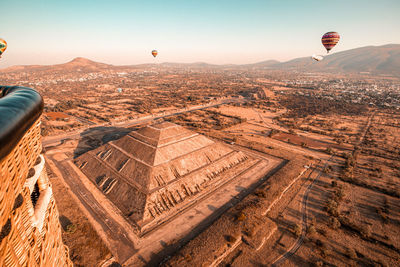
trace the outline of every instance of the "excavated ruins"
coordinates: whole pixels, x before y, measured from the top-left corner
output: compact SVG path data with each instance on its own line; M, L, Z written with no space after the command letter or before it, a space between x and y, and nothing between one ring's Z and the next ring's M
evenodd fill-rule
M213 141L204 136L169 122L163 122L148 126L132 132L117 140L112 141L82 155L76 159L75 163L83 172L121 212L141 235L168 221L182 211L257 164L262 160L238 150L235 150L224 144Z

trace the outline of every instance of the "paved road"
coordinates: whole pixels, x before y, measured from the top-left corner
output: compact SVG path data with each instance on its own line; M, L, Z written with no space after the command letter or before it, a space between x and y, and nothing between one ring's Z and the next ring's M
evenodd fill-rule
M332 159L333 155L326 161L326 162L315 179L309 184L304 195L302 202L302 232L296 243L284 254L279 257L279 258L275 260L271 266L278 266L284 262L287 259L294 255L303 243L306 235L307 227L307 206L309 193L315 183L320 177L322 173L322 171L328 164L331 159Z
M231 98L222 100L217 103L213 103L198 107L183 109L179 111L172 113L160 115L157 115L153 117L142 119L141 118L131 121L119 123L107 124L96 124L89 127L82 128L78 130L61 135L45 137L42 141L42 144L44 147L54 145L58 143L64 139L75 139L80 137L83 132L90 128L99 127L130 127L157 119L159 119L194 111L231 103L237 103L247 101L246 99ZM115 131L114 129L110 129L109 132ZM106 129L104 132L108 132Z
M129 234L121 225L108 215L108 214L101 206L92 194L84 185L76 174L74 170L69 166L67 161L56 161L51 154L46 156L56 164L63 177L62 178L68 185L81 202L90 213L95 220L99 223L103 230L107 235L108 242L112 245L112 252L114 256L118 256L118 262L124 262L137 252L134 245L133 241L128 238Z

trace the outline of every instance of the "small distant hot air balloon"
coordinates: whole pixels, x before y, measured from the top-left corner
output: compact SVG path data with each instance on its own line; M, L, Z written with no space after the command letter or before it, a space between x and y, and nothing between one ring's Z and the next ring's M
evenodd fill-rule
M152 57L156 57L158 53L157 50L152 50L151 54L154 56Z
M7 48L7 42L3 39L0 38L0 56L2 55Z
M316 54L312 55L311 59L312 58L314 60L319 61L323 60L323 56L319 55L314 55Z
M323 44L327 51L327 53L338 43L340 39L340 35L336 32L328 32L323 35L321 40Z

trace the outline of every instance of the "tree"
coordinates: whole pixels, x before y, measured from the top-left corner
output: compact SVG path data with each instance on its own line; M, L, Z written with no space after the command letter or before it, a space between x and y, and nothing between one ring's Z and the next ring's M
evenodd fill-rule
M301 228L299 224L295 224L293 230L296 237L299 237L301 234Z
M336 218L332 217L330 220L330 224L332 228L336 230L336 229L340 228L341 225L339 220Z
M333 154L333 151L331 147L327 147L325 151L325 152L329 154Z
M355 252L354 248L348 248L346 253L347 257L349 257L351 259L356 259L357 257L356 250Z

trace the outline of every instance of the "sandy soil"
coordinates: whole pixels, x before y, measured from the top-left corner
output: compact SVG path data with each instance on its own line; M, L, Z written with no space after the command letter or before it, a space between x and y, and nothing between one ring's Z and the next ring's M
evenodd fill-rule
M47 165L47 168L52 185L54 197L59 211L60 222L62 226L62 232L63 242L69 247L70 257L75 266L97 266L112 256L108 249L101 240L84 214L80 209L78 204L74 200L69 189L63 183L59 177L53 172L51 167Z
M46 112L48 113L43 114L51 120L55 120L61 118L61 119L65 118L69 118L70 116L62 112Z
M89 194L93 194L97 200L102 200L98 202L93 199L87 204L92 207L85 214L90 214L95 213L99 207L103 207L101 212L106 211L109 215L96 216L99 214L89 215L92 218L88 221L99 220L108 220L108 221L92 223L102 238L105 238L106 243L117 259L124 259L123 262L132 263L141 265L153 259L154 254L175 244L184 236L189 234L189 236L196 233L191 230L198 228L200 229L217 215L228 207L226 203L234 199L239 195L243 196L244 192L263 175L282 161L272 157L265 160L265 164L260 164L255 167L234 180L230 183L218 190L209 197L194 205L194 207L186 211L181 215L165 225L142 238L135 237L133 229L129 226L118 210L103 196L87 178L83 176L79 169L74 167L66 172L68 158L65 153L75 147L77 143L73 141L67 141L55 149L54 147L47 152L58 166L54 168L62 170L61 178L68 173L70 180L76 174L76 181L74 186L69 182L69 186L73 191L77 190L77 181L83 182L83 186L79 186L78 198L85 199ZM116 237L124 232L118 231L114 233L112 228L106 226L111 224L111 219L118 223L120 227L125 228L125 238L128 238L133 244L131 249L121 247L113 242L118 242ZM129 252L134 257L127 259ZM80 206L84 209L86 204ZM87 189L87 193L83 192Z

